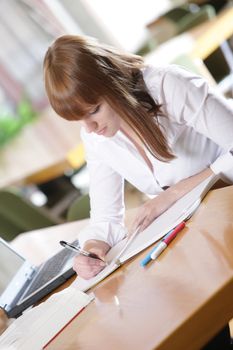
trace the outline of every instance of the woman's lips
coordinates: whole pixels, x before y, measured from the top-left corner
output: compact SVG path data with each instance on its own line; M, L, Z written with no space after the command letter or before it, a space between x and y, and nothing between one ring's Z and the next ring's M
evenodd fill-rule
M107 128L108 127L105 127L96 133L99 135L103 135L105 132Z

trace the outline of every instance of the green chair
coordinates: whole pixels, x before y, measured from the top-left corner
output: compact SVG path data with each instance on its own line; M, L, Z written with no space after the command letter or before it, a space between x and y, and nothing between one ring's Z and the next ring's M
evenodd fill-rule
M51 217L51 215L41 208L36 207L30 202L21 196L18 192L11 189L0 190L0 237L8 241L12 240L14 238L19 234L24 232L54 225L60 223L55 218Z
M90 217L90 199L88 194L82 195L84 196L79 197L72 203L67 212L67 221L73 221L78 220L85 219Z

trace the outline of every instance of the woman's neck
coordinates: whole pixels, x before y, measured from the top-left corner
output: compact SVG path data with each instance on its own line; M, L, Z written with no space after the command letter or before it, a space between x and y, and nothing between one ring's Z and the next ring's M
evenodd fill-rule
M138 145L143 148L144 146L143 142L141 140L137 134L135 132L129 125L124 122L123 122L120 129L122 133L126 135L134 144Z
M138 151L145 161L149 168L152 172L153 174L153 166L147 155L145 151L144 144L137 134L127 125L127 127L126 128L122 127L120 129L122 133L126 135L126 136L134 145Z

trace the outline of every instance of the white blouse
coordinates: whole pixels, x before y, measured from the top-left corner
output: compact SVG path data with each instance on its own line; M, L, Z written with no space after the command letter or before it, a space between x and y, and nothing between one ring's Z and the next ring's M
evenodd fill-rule
M90 176L91 221L89 226L80 233L79 239L81 247L88 239L97 239L102 240L113 246L125 236L124 219L124 178L141 191L149 195L156 195L163 191L163 186L170 186L209 167L225 181L233 183L233 105L228 101L211 90L203 78L174 65L157 68L151 66L146 67L143 71L143 76L149 92L156 102L162 105L162 110L168 118L160 117L159 121L164 126L169 144L176 158L169 162L162 162L152 156L145 147L145 151L153 166L153 173L132 142L119 130L114 137L108 138L92 133L87 133L83 127L81 130L81 136L85 146L87 164Z

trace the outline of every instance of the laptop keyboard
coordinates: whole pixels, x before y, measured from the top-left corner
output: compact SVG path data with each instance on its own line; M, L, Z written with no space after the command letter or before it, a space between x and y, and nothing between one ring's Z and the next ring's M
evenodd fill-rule
M68 249L63 248L60 252L53 256L44 263L38 272L37 275L32 282L32 283L29 288L26 292L24 296L24 298L32 293L41 287L56 276L57 276L64 266L68 260L76 255L77 255L77 253ZM74 244L72 245L78 246L78 240L75 241L71 243Z

